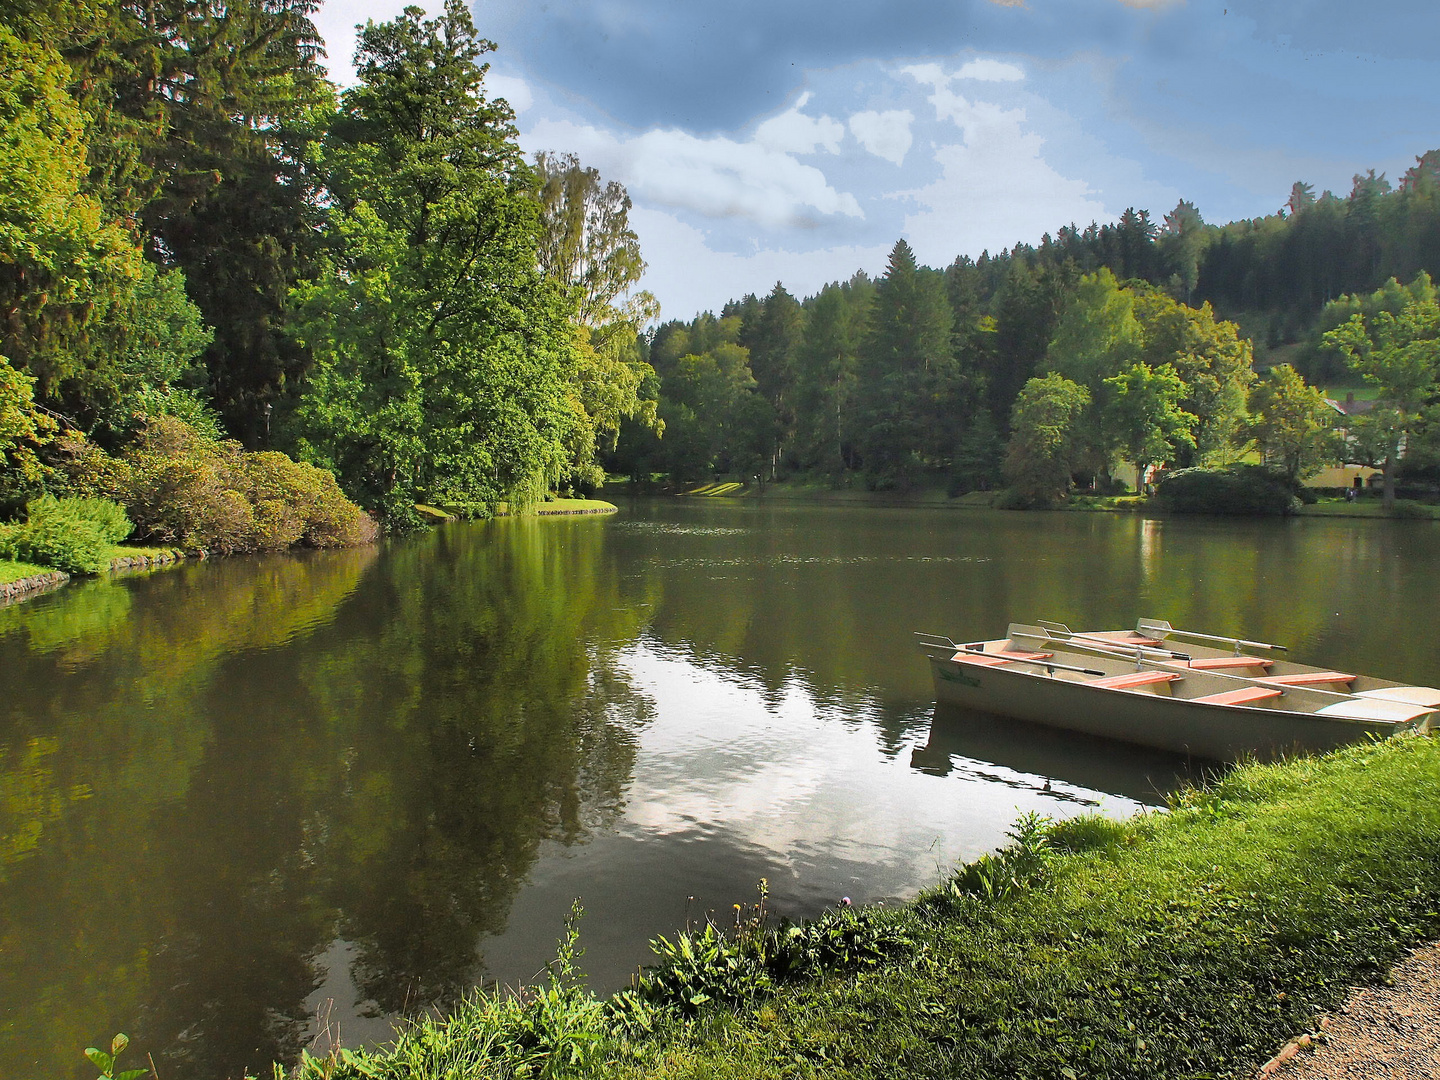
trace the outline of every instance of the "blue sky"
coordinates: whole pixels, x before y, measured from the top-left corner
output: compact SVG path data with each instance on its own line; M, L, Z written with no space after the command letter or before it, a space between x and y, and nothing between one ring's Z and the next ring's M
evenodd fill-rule
M826 0L491 0L473 8L480 32L498 42L488 86L511 101L526 149L570 151L627 187L648 267L645 284L661 301L664 318L687 318L749 292L766 294L778 279L799 296L860 269L878 275L895 240L902 235L931 266L1039 239L1064 224L1113 221L1128 207L1148 208L1158 220L1184 197L1214 223L1275 212L1297 179L1346 194L1354 173L1373 168L1396 180L1421 152L1440 147L1440 9L1435 0L1400 0L1384 5L1297 0L912 0L903 4ZM333 78L347 81L355 22L392 17L403 5L392 0L328 0L316 20L327 39Z

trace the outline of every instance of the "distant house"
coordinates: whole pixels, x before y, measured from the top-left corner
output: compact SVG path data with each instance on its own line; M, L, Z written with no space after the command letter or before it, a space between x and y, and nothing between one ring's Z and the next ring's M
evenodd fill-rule
M1339 488L1355 486L1357 480L1367 486L1379 485L1382 478L1381 470L1362 464L1355 464L1348 460L1340 463L1338 467L1325 469L1305 481L1306 486L1318 488ZM1336 423L1336 429L1341 435L1347 448L1351 446L1348 418L1367 414L1380 403L1373 399L1357 400L1354 391L1349 391L1343 401L1327 398L1325 403L1343 418Z

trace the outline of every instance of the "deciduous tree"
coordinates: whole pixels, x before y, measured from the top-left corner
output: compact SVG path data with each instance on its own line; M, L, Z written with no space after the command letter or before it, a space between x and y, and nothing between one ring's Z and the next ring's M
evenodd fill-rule
M366 24L357 48L358 85L346 92L317 165L327 179L330 246L322 276L298 291L301 340L314 351L314 367L296 417L304 445L318 463L333 467L355 495L397 525L412 520L415 498L478 504L534 500L559 477L575 416L566 399L576 364L570 302L562 289L539 274L537 257L538 209L530 171L520 154L508 105L485 98L482 82L488 66L475 62L494 45L478 37L463 0L449 0L441 16L429 21L413 6L391 22Z
M1244 430L1246 440L1253 443L1267 461L1278 462L1292 482L1311 474L1340 455L1333 422L1334 412L1318 389L1308 385L1300 374L1287 363L1273 367L1253 385L1249 397L1250 420Z
M1393 507L1395 471L1406 439L1418 433L1424 408L1435 398L1440 374L1440 303L1427 275L1422 275L1407 293L1400 312L1380 310L1370 318L1359 312L1323 336L1326 345L1344 355L1353 370L1378 389L1382 401L1358 426L1369 431L1369 439L1382 447L1377 454L1384 474L1384 501L1387 509Z
M1053 371L1043 377L1029 380L1017 398L1011 420L1011 435L1004 464L1004 476L1022 505L1037 505L1066 497L1081 450L1080 440L1077 436L1080 421L1090 402L1089 390Z
M1107 430L1115 440L1123 458L1133 463L1136 469L1137 484L1142 490L1149 467L1156 463L1169 461L1178 446L1193 446L1196 417L1180 408L1187 387L1171 365L1154 368L1142 363L1137 363L1106 381L1110 394L1103 417Z

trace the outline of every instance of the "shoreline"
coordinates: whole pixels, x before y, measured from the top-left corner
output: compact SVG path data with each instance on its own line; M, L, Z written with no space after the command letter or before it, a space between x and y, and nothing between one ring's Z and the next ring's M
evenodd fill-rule
M921 488L907 493L778 483L756 488L730 483L716 483L693 486L685 490L665 490L657 485L635 487L628 480L607 485L620 498L713 499L727 501L768 501L825 505L961 510L1005 509L994 505L1000 491L974 492L951 497L942 490ZM1313 517L1373 520L1440 520L1440 507L1401 499L1397 505L1415 507L1424 512L1410 516L1385 514L1378 498L1349 504L1342 499L1303 505L1286 515L1240 514L1183 514L1147 506L1142 496L1130 495L1104 497L1077 495L1067 502L1046 508L1010 511L1016 513L1087 513L1140 514L1152 517Z
M642 1080L707 1076L722 1080L793 1077L797 1060L809 1073L880 1080L895 1075L1096 1077L1205 1075L1245 1080L1294 1056L1305 1036L1362 988L1383 984L1409 953L1440 938L1440 865L1432 859L1440 809L1434 798L1440 739L1416 734L1274 764L1244 766L1173 799L1166 809L1117 822L1094 815L1054 822L1021 817L1008 846L959 868L914 901L890 907L840 908L771 939L738 920L736 931L696 935L629 990L603 1001L583 989L564 942L552 982L516 997L482 994L387 1045L304 1059L291 1075L298 1080L436 1080L481 1041L494 1070L536 1068L572 1051L566 1075ZM798 966L784 943L809 942Z
M134 554L118 554L112 557L102 576L142 571L170 566L186 560L208 558L206 551L187 552L177 548L142 549ZM73 580L72 576L57 569L0 583L0 606L9 606L53 591ZM617 513L620 509L615 504L598 500L555 500L550 509L537 509L527 516L546 517L607 515Z

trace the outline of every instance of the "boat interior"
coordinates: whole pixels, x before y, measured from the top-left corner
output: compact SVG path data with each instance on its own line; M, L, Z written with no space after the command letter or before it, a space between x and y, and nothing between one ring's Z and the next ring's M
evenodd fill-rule
M935 661L980 668L1002 668L1023 674L1077 683L1096 689L1157 696L1213 706L1242 707L1402 725L1421 720L1435 708L1421 693L1419 701L1393 694L1355 693L1356 682L1369 690L1426 690L1244 654L1237 656L1201 646L1193 650L1165 647L1164 639L1133 631L1109 631L1075 634L1055 624L1036 625L1012 624L1003 639L962 643L921 634L921 645Z

